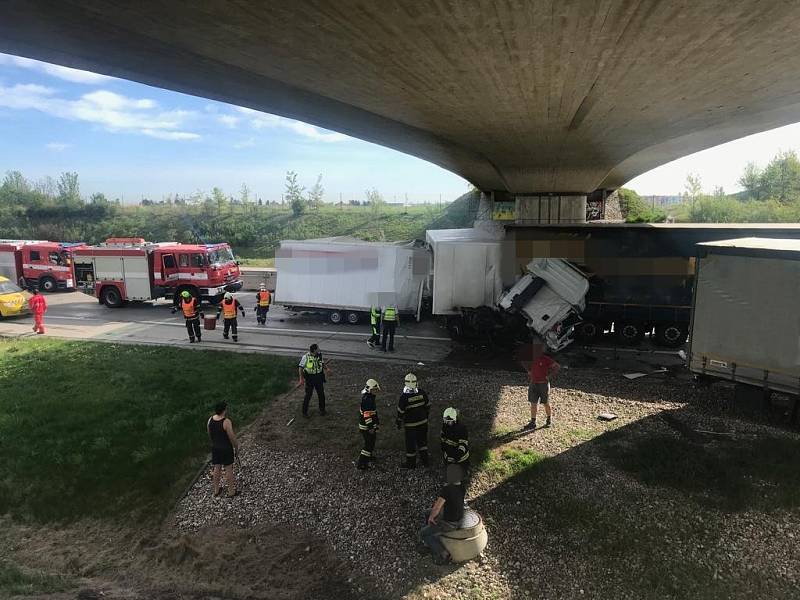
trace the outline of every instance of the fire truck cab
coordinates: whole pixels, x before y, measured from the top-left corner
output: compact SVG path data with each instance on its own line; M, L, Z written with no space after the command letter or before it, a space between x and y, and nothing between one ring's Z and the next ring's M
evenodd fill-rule
M239 267L228 243L210 244L150 243L141 238L109 238L105 243L94 246L85 246L74 251L75 270L79 285L85 291L96 296L100 302L111 308L122 307L126 301L144 301L162 298L176 298L184 289L200 300L215 303L219 302L226 291L238 291L242 286Z
M53 292L57 290L67 290L75 287L75 278L71 253L73 249L82 245L45 241L21 240L0 240L0 274L15 282L21 287L35 287L44 292Z

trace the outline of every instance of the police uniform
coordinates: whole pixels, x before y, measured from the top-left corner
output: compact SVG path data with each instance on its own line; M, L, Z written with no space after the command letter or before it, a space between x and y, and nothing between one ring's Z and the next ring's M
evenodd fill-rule
M245 316L244 310L238 300L231 298L222 301L218 307L217 316L218 320L221 314L224 319L223 338L228 339L230 330L234 342L238 342L238 329L237 310L240 311L243 317Z
M299 366L303 371L303 375L305 382L305 393L302 408L302 412L304 416L308 416L308 409L311 397L316 389L318 400L320 413L325 415L325 399L324 384L325 380L324 371L324 363L321 352L315 356L309 352L304 354L300 361Z
M372 347L380 343L380 330L381 312L379 308L375 306L371 306L370 313L371 335L367 343Z
M405 440L405 462L403 466L407 468L412 468L416 466L417 453L423 466L428 466L428 419L430 403L426 392L420 389L405 387L398 401L396 423L398 428L403 427Z
M360 453L357 465L359 469L367 469L369 465L374 459L374 451L379 423L376 401L376 396L365 388L362 392L359 420L359 429L363 439L363 447Z
M267 314L269 310L271 302L271 293L267 290L262 290L257 293L257 303L256 307L257 319L257 324L265 324L266 322Z
M382 328L383 330L381 347L383 351L387 351L387 338L388 340L388 351L394 351L394 340L398 317L398 312L397 307L392 305L384 308L382 316Z

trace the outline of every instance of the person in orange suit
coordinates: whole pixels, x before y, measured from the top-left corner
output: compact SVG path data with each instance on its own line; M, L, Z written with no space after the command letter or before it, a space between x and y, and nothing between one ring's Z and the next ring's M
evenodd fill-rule
M45 334L45 328L43 322L44 315L47 309L47 303L44 297L39 292L38 288L34 288L32 297L31 297L28 302L29 307L33 314L35 323L33 329L34 332L38 334Z

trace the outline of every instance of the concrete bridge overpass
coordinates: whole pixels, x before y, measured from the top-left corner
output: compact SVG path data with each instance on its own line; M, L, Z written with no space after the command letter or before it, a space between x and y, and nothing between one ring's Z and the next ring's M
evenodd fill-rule
M586 193L599 188L613 189L639 174L674 158L752 133L800 120L800 2L749 0L373 0L295 0L291 2L240 0L137 0L5 0L0 21L0 51L107 74L290 117L403 151L441 165L502 198L553 193L565 195L566 220L579 220Z

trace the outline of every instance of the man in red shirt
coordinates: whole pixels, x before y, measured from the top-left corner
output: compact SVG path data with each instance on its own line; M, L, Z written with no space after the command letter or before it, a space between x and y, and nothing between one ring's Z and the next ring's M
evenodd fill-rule
M39 292L38 288L34 288L32 297L28 301L29 307L34 316L35 325L34 323L33 331L39 334L45 334L45 329L43 323L43 318L47 308L47 303L44 297Z
M528 400L530 404L531 420L523 429L530 430L535 430L539 402L544 405L546 416L545 427L551 427L552 410L549 402L550 378L556 375L560 368L559 364L544 353L544 346L540 341L534 340L532 347L532 361L529 373L530 381L528 389Z

